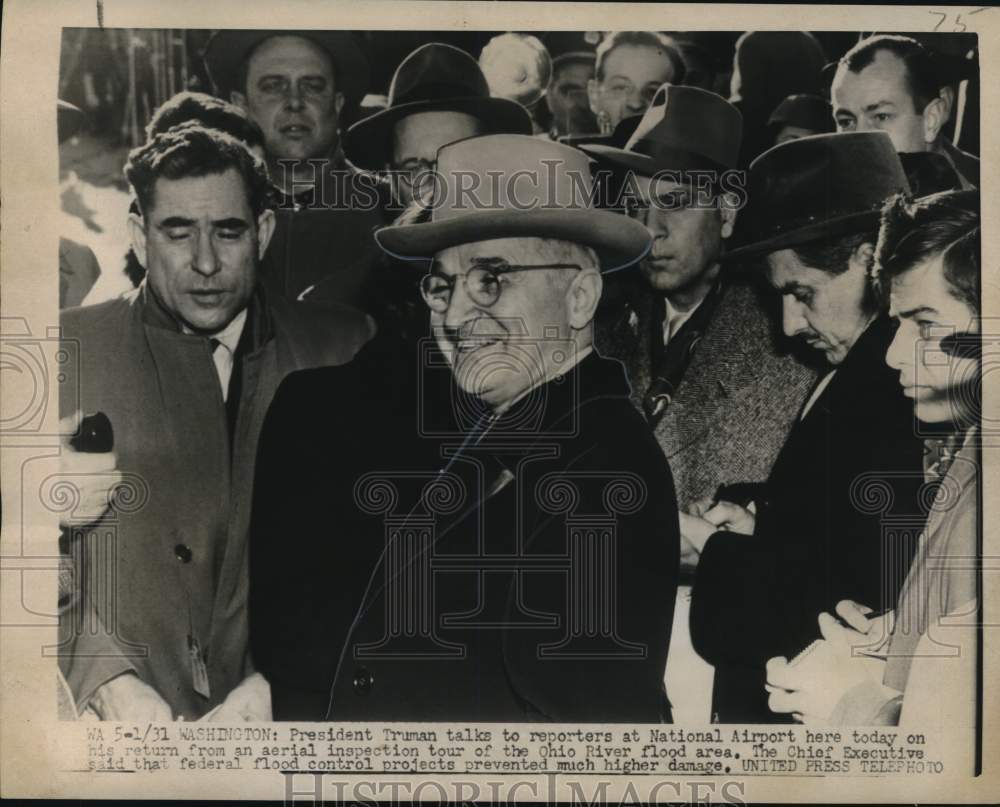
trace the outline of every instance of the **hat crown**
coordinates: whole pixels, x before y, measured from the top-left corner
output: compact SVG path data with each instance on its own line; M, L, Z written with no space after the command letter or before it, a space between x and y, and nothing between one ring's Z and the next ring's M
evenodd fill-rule
M736 168L742 139L743 117L737 108L719 95L699 88L666 83L658 89L651 103L625 146L626 150L662 159L664 168L671 168L671 155L679 152L693 155L711 165L721 168Z
M460 49L443 43L428 43L410 53L398 67L391 82L388 94L388 107L412 102L441 100L450 98L471 97L487 98L490 94L487 81L475 59Z
M443 221L486 210L509 211L590 209L592 205L590 162L586 155L577 149L531 136L502 134L473 137L444 146L439 150L437 167L441 178L440 192L445 195L437 199L432 212L432 221Z
M877 212L890 195L908 188L905 172L887 133L879 131L814 135L780 144L766 151L751 163L748 178L749 213L756 240L762 240L812 224ZM867 219L859 219L858 229L868 226Z

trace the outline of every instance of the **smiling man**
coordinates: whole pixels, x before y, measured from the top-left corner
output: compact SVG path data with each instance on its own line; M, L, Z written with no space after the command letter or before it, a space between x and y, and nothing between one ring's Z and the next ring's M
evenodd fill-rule
M419 263L427 273L420 286L455 386L430 404L450 425L434 434L416 432L428 399L403 406L407 414L392 422L372 398L352 409L346 367L300 374L282 386L263 434L252 546L266 547L279 538L322 558L315 576L265 558L253 575L258 606L252 610L255 660L275 687L276 716L303 719L660 722L672 716L663 683L678 564L677 518L669 467L629 399L624 369L594 352L592 319L602 290L602 272L630 265L648 250L649 236L640 224L588 206L589 161L576 149L526 135L493 135L463 140L441 148L435 159L448 189L426 223L399 224L376 232L383 250ZM294 457L315 450L340 459L306 469ZM323 410L327 427L318 432L300 425L302 413ZM379 504L363 494L375 471L382 491L396 491ZM477 177L474 203L455 194Z
M139 206L128 222L134 252L146 271L145 281L132 294L99 305L66 311L60 319L65 338L80 342L80 366L69 367L59 384L64 417L73 415L70 405L109 416L118 466L135 497L105 512L94 527L77 533L72 551L86 574L78 599L82 611L67 614L61 624L64 641L60 663L80 710L89 709L105 720L197 719L220 705L219 719L270 718L267 684L250 672L247 630L247 528L257 440L267 407L281 379L294 369L347 362L370 335L370 325L361 314L344 306L321 316L266 297L258 282L258 267L275 227L268 180L262 161L235 137L191 123L169 129L132 152L125 170ZM100 581L113 562L115 587L109 591ZM116 537L111 550L103 543L108 533Z
M687 541L701 551L693 593L691 629L695 649L716 666L714 708L723 722L765 722L776 718L768 709L763 685L765 661L774 655L794 656L818 636L815 613L832 609L840 599L852 598L879 608L895 602L915 547L905 532L884 530L883 518L890 515L922 520L919 496L922 446L913 429L910 406L883 360L893 328L869 281L879 211L886 198L906 187L906 177L888 136L882 132L812 136L773 147L751 164L748 185L751 242L730 253L731 257L762 257L770 285L781 295L783 332L807 347L822 364L822 376L796 419L752 510L723 499L700 517L681 514L681 529ZM878 491L890 491L885 506L871 505L869 496Z

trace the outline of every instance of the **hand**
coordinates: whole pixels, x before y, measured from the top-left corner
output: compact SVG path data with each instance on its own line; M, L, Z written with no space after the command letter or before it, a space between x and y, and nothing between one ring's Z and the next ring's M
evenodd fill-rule
M854 687L867 681L881 686L885 665L884 660L855 654L854 647L870 644L871 640L868 635L842 625L831 615L824 613L819 615L819 625L823 639L791 665L783 656L769 659L766 666L770 710L779 713L790 713L802 722L812 724L826 722L843 696Z
M734 532L746 535L753 535L755 527L755 516L752 511L737 504L725 501L720 501L704 513L703 518L713 524L715 528Z
M127 672L112 679L98 688L88 703L102 720L117 721L156 722L170 722L173 718L171 708L161 696L150 686L141 680L135 673Z
M224 702L204 718L209 722L227 722L272 721L271 697L269 683L260 673L253 673L245 679L229 693Z
M704 514L715 505L716 501L712 496L706 496L689 503L685 511L688 514L693 516L704 517Z
M71 513L65 513L59 522L62 527L71 525L65 519L70 516L73 527L96 522L109 508L114 490L122 481L122 474L117 468L117 459L114 452L90 453L76 451L70 443L70 438L76 432L83 414L78 410L74 414L61 419L58 425L61 437L60 475L78 491L79 501Z
M837 605L835 609L838 616L850 627L867 637L868 641L859 646L862 651L871 653L876 652L888 642L894 625L894 611L889 611L879 616L872 618L873 609L850 600L842 600Z
M685 551L700 556L709 537L717 530L715 526L703 518L685 513L679 513L682 550L682 558Z

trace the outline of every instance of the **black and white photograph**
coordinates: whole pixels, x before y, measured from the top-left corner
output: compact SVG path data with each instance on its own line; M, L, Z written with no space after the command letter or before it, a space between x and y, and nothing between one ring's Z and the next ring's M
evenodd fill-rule
M67 1L67 16L41 14L23 1L4 9L2 363L4 752L10 795L459 800L517 799L628 802L784 800L988 800L997 793L996 548L989 494L997 473L995 392L989 385L998 284L996 239L980 227L995 201L996 22L991 8L761 7L757 23L747 8L634 4L624 14L593 3L288 3L242 2L246 18L186 2L169 11ZM27 77L34 25L44 77Z

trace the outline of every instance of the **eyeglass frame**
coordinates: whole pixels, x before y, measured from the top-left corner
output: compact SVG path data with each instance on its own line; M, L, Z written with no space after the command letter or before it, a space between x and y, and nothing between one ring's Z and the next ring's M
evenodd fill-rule
M429 309L438 313L444 313L450 305L458 279L462 281L466 294L478 307L486 309L496 305L502 295L502 288L498 278L504 274L515 272L548 269L573 269L584 270L581 265L573 263L533 264L510 264L499 258L501 265L498 269L487 265L485 260L468 268L464 272L448 275L432 270L422 277L419 285L422 298ZM497 295L489 302L481 302L470 290L468 282L469 275L476 270L493 276L497 281ZM425 286L430 278L443 279L448 286L448 299L441 308L435 308L431 303ZM487 259L495 262L498 259Z

